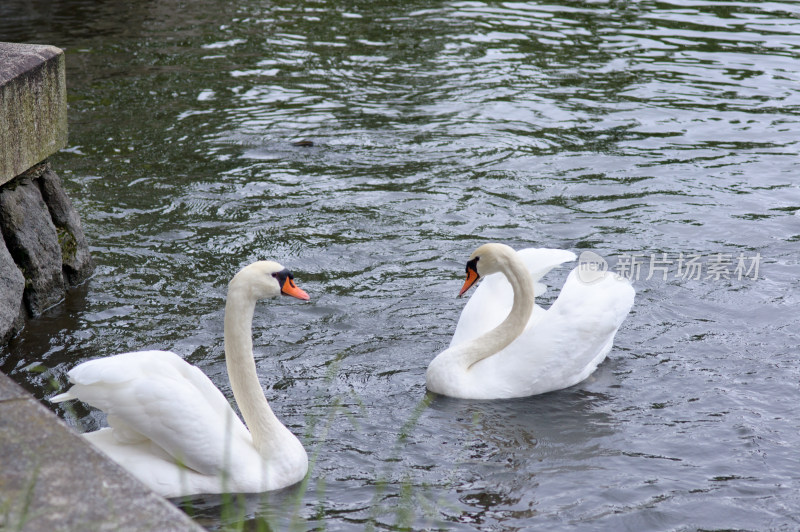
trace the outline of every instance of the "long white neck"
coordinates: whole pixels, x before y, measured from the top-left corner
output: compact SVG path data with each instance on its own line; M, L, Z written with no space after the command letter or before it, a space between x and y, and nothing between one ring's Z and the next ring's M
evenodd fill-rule
M519 336L525 329L532 313L534 305L534 283L524 263L514 255L508 255L499 260L500 272L504 274L511 285L513 290L513 304L511 310L505 320L495 328L472 341L464 344L459 356L463 365L468 369L476 363L501 351Z
M267 401L258 378L252 348L252 323L256 301L250 297L246 288L230 283L226 304L224 326L224 339L227 369L233 394L246 424L252 436L254 445L263 456L271 455L275 440L274 436L284 428L271 409Z

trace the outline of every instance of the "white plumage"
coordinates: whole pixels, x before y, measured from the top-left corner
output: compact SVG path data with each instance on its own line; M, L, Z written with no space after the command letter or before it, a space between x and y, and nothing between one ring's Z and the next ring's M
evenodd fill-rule
M67 373L73 387L50 400L54 402L78 399L107 413L109 427L84 435L88 440L158 493L167 497L226 492L259 492L277 489L299 482L307 472L307 455L301 443L275 416L267 402L256 373L252 350L251 324L256 301L283 293L307 300L307 294L295 286L290 273L276 262L259 261L241 270L229 284L225 318L225 341L226 359L233 392L247 425L236 415L225 397L202 371L169 351L133 352L84 362Z
M517 252L502 244L487 244L477 249L469 259L476 269L474 279L486 276L463 311L449 348L440 354L430 363L426 377L428 388L437 393L460 398L491 399L529 396L569 387L587 378L610 352L615 334L632 307L635 292L628 281L610 273L596 275L590 283L580 280L578 268L570 273L556 300L547 311L534 304L534 292L540 293L544 287L535 282L554 267L576 258L570 251L547 249L525 249ZM468 278L464 291L473 282Z

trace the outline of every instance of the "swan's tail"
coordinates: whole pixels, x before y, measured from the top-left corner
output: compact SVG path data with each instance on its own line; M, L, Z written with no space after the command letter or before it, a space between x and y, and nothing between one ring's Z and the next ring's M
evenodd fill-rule
M76 399L76 397L70 393L71 389L65 392L52 397L48 400L52 403L58 403L70 400Z

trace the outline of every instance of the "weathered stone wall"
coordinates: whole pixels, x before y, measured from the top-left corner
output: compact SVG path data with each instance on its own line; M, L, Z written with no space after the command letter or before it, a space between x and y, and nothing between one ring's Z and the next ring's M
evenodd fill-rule
M94 267L79 218L63 188L60 179L47 162L48 157L67 145L67 109L64 52L54 46L7 43L0 43L0 315L0 316L0 344L4 343L22 326L25 314L35 317L64 298L67 286L81 284L92 274Z
M65 146L67 142L67 120L65 56L62 50L53 46L10 43L0 43L0 183L4 183L18 176Z
M0 343L5 344L11 336L23 326L24 309L22 301L25 284L25 280L10 254L4 242L0 246Z
M23 307L34 318L64 298L68 286L82 283L93 273L94 266L78 215L62 187L60 179L47 163L42 163L0 187L0 232L2 236L0 253L0 341L5 341L18 330Z

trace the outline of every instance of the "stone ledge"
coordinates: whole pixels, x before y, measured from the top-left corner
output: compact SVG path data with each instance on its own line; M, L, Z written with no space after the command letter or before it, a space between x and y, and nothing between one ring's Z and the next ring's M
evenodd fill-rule
M6 376L0 372L0 456L3 464L0 479L0 529L31 531L136 531L147 530L170 531L199 531L204 530L172 504L152 492L115 463L111 461L76 434L62 421Z
M63 51L53 46L7 43L0 43L0 184L8 182L67 145L67 109L65 59Z

